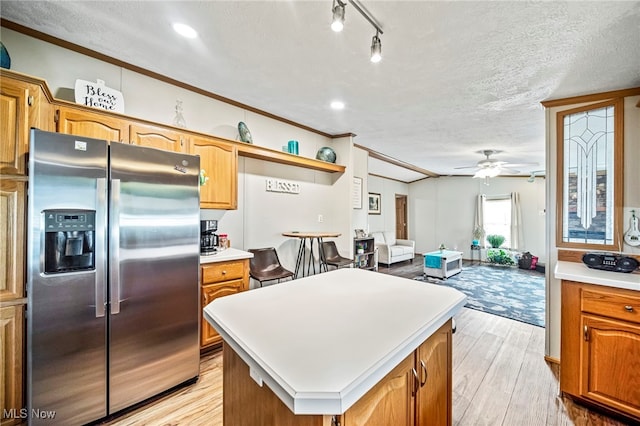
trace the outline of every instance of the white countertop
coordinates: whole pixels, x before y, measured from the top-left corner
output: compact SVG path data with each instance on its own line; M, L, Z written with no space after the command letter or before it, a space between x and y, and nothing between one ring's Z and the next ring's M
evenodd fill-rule
M555 268L555 278L593 284L640 291L640 273L635 272L629 273L611 272L589 268L582 263L563 261L558 261Z
M211 255L200 255L200 264L233 260L246 259L254 257L253 253L237 249L232 248L228 248Z
M452 288L359 269L344 268L216 299L204 308L204 316L249 366L251 376L258 382L262 381L296 414L342 414L450 318L467 302L464 294Z

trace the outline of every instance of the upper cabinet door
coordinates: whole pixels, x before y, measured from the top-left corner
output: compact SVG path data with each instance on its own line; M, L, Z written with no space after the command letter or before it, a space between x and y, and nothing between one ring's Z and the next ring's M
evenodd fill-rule
M110 141L121 142L127 142L128 123L124 120L100 113L70 108L60 107L57 112L57 132L79 136L83 136Z
M130 135L130 143L133 144L160 149L168 151L181 152L187 152L188 146L187 147L188 137L180 132L157 126L142 124L131 124L129 129Z
M29 85L8 79L3 79L0 89L0 111L2 111L0 125L0 139L2 142L0 145L0 172L3 174L17 174L21 175L26 173L26 167L25 154L28 150L29 132L28 107L29 97Z
M207 209L237 209L237 149L235 145L201 137L191 137L189 153L200 156L200 166L202 175L200 191L200 207Z

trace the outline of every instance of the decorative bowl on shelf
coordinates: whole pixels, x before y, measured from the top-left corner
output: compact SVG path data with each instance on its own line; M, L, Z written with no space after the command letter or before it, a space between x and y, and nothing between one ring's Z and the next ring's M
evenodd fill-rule
M3 43L0 40L0 67L8 69L10 69L11 65L11 59L7 50Z
M328 147L323 147L318 150L318 151L316 155L316 159L327 162L334 163L336 162L337 157L335 152L332 148Z

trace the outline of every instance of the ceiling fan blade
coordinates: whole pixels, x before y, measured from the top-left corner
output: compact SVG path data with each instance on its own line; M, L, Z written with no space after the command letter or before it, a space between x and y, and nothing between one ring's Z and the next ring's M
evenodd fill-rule
M476 165L472 166L468 166L456 167L453 169L474 169L479 167Z
M512 169L508 167L500 167L501 173L515 174L519 174L521 172L518 170Z
M520 167L536 165L537 167L538 163L534 162L526 163L513 163L505 162L504 165L508 167Z

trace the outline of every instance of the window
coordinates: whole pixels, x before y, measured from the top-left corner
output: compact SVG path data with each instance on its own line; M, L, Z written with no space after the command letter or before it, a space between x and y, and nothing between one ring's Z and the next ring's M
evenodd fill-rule
M622 126L623 106L622 99L574 109L558 113L558 192L557 246L562 247L613 249L619 245L619 229L621 225L622 185Z
M485 196L483 218L484 220L483 227L485 231L485 244L490 247L490 245L486 239L487 235L497 234L506 237L502 246L507 248L511 247L511 226L512 208L511 197L507 195L505 196Z

